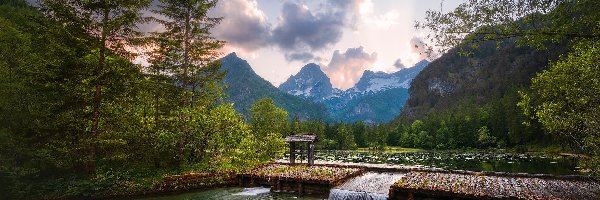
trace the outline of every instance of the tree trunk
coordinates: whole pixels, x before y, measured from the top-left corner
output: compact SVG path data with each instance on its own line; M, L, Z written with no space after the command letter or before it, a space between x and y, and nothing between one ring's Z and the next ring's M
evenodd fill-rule
M183 43L183 66L184 70L182 79L184 87L183 89L187 90L191 84L191 79L189 73L189 44L190 40L189 36L190 28L190 18L191 14L189 9L186 17L184 26L185 24ZM185 151L186 139L190 133L187 126L187 120L190 120L188 114L184 112L182 117L183 121L182 120L183 125L182 130L182 136L177 146L178 150L178 161L180 165L184 163L185 159ZM182 101L182 108L187 108L192 106L192 103L188 97L184 95L184 99Z
M106 28L110 10L107 6L106 8L104 8L102 24L101 40L100 41L101 46L99 50L99 61L96 67L95 72L96 79L95 84L95 89L93 102L92 125L91 132L90 136L91 136L88 159L87 168L89 175L94 175L96 172L96 139L99 134L100 108L101 104L102 90L102 72L104 68L105 64L106 42Z

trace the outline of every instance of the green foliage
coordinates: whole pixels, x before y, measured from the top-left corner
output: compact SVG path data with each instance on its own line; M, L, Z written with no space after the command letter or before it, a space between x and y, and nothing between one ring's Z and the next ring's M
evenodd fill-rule
M582 164L591 169L598 176L598 122L598 59L597 52L600 35L600 16L598 12L600 5L597 1L591 0L528 1L524 0L510 1L472 0L461 4L453 11L446 13L435 11L427 11L426 23L416 23L416 27L432 30L433 34L429 38L445 52L450 49L449 53L463 53L467 49L472 57L480 57L486 53L481 47L490 43L482 41L495 41L497 50L501 50L508 44L526 45L537 50L547 50L563 55L558 62L543 63L547 60L555 60L558 56L543 56L527 55L527 60L542 59L542 62L533 62L539 70L549 65L545 70L531 79L531 91L519 91L521 99L518 105L524 113L516 114L513 106L505 102L516 102L514 92L499 95L504 99L491 104L491 112L500 115L500 120L489 120L484 129L480 129L478 142L482 145L490 144L495 137L500 145L505 144L522 145L536 140L548 141L545 134L539 134L540 127L564 144L579 152L590 155L590 159ZM412 106L423 104L419 96L425 95L418 77L413 81L413 93L417 100L409 100L408 104ZM561 46L569 45L573 47L566 53L559 47L557 52L552 43ZM506 75L514 80L527 80L534 75L530 73L523 73L527 79ZM451 93L460 92L460 85L450 85ZM514 84L518 87L529 87L527 82ZM428 101L424 110L437 101ZM436 76L438 82L448 81ZM523 125L518 125L518 121L524 121ZM495 132L509 133L500 135ZM422 80L433 80L427 77ZM510 56L517 60L521 58ZM446 62L440 58L440 63Z
M369 138L370 137L367 132L367 125L363 122L357 122L353 124L352 125L352 130L357 147L362 148L368 147L368 143L367 141Z
M553 141L553 137L547 136L540 128L538 123L532 121L529 126L522 123L527 117L521 113L516 105L518 100L517 96L517 92L513 90L502 98L496 99L482 106L467 102L462 103L451 109L436 113L431 113L420 119L415 121L409 126L402 124L395 125L395 127L390 134L399 134L398 145L405 147L414 147L430 149L452 149L470 147L476 147L480 148L491 147L512 147L517 145L530 144L550 145Z
M337 149L355 149L357 148L352 131L352 129L348 126L344 124L339 124L335 130L336 134L337 145Z
M483 147L488 147L494 145L496 142L497 138L493 136L491 136L489 129L488 130L487 126L482 126L478 131L478 141L477 139L478 144L482 146Z
M40 2L42 8L45 12L47 17L57 22L56 25L61 25L69 34L74 36L79 40L83 40L89 45L90 54L84 58L85 66L93 70L92 76L87 77L94 84L91 112L88 141L86 141L88 156L86 159L86 169L88 173L92 175L96 172L97 152L97 145L102 139L97 138L103 133L101 111L105 102L103 102L103 88L111 79L106 78L115 72L114 65L110 65L112 55L131 58L132 54L125 47L129 45L133 45L132 40L143 35L142 33L136 30L136 24L143 21L141 10L149 6L150 0L108 1L64 1L44 0Z
M600 153L600 148L598 141L600 137L600 120L600 85L599 74L600 67L598 63L600 50L600 42L593 40L577 41L570 53L533 79L531 96L522 92L522 100L519 105L523 108L523 111L541 122L545 130L565 141L574 149L592 156L584 165L593 169L595 174L599 175L598 160Z
M110 1L111 5L99 4L89 5L71 1L45 1L47 16L30 7L23 1L4 2L0 4L0 180L0 199L39 198L80 198L108 194L125 194L149 189L166 174L175 174L184 171L208 171L227 172L243 170L267 159L260 159L256 152L272 151L272 146L260 146L255 144L265 138L254 136L251 127L222 97L220 63L210 61L195 73L196 88L192 89L181 86L167 69L175 69L166 62L156 62L146 69L132 63L121 47L139 36L127 27L139 19L134 16L137 9L145 8L142 4L148 1ZM103 22L86 21L86 17L97 16L93 20L101 19L100 14L107 9L111 12L110 26L111 33L107 35L107 46L102 47L100 32L92 30L101 26ZM98 113L98 134L94 137L90 136L94 121L94 113ZM94 161L95 169L93 174L85 173L91 157ZM196 95L192 106L181 102L191 94ZM78 5L90 10L90 16L81 14ZM266 134L269 140L282 140L280 135ZM101 90L101 98L97 98L98 84ZM269 159L280 154L270 154ZM281 124L286 125L286 116ZM115 3L123 3L121 8Z
M415 27L428 30L434 33L427 37L438 46L440 52L445 52L450 49L457 47L463 50L479 46L482 41L495 41L498 45L504 40L510 38L517 38L518 45L527 45L540 49L545 49L549 43L559 43L572 38L600 38L600 31L597 27L597 23L600 18L597 12L599 5L595 0L558 0L554 1L534 0L501 1L489 0L471 0L460 4L456 9L446 13L434 10L427 11L425 22L416 22Z
M272 159L283 155L285 148L285 143L283 140L283 133L286 129L288 119L288 115L286 111L276 106L271 98L263 98L254 103L251 109L251 130L252 128L255 149L258 159L263 161Z

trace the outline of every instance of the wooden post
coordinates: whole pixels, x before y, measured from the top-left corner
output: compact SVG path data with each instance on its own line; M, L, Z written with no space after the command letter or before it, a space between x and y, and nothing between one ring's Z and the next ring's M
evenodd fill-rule
M314 163L314 143L312 142L310 142L308 146L308 163L309 165L313 165Z
M296 143L292 142L290 144L290 163L293 164L295 163L295 144Z
M278 192L282 190L282 185L281 180L277 180L277 184L276 189Z
M300 182L298 182L298 193L299 195L303 195L304 191L303 184Z

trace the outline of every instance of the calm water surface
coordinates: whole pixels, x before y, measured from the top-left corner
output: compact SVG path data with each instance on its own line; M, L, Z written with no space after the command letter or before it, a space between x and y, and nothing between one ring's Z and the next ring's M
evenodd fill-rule
M404 166L417 166L455 170L482 171L490 171L520 173L547 174L562 175L571 175L582 174L578 171L576 158L570 156L552 155L540 153L517 153L474 151L426 151L410 152L342 151L318 151L315 156L316 160L334 162L359 163L382 164L390 164ZM287 157L282 158L287 160Z

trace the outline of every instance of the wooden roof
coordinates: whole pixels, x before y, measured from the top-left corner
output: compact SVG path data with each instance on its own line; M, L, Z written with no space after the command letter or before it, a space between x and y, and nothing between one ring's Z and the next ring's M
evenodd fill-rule
M294 142L315 142L317 138L317 136L316 135L308 134L300 134L296 135L292 135L288 136L285 138L285 142L291 143Z

